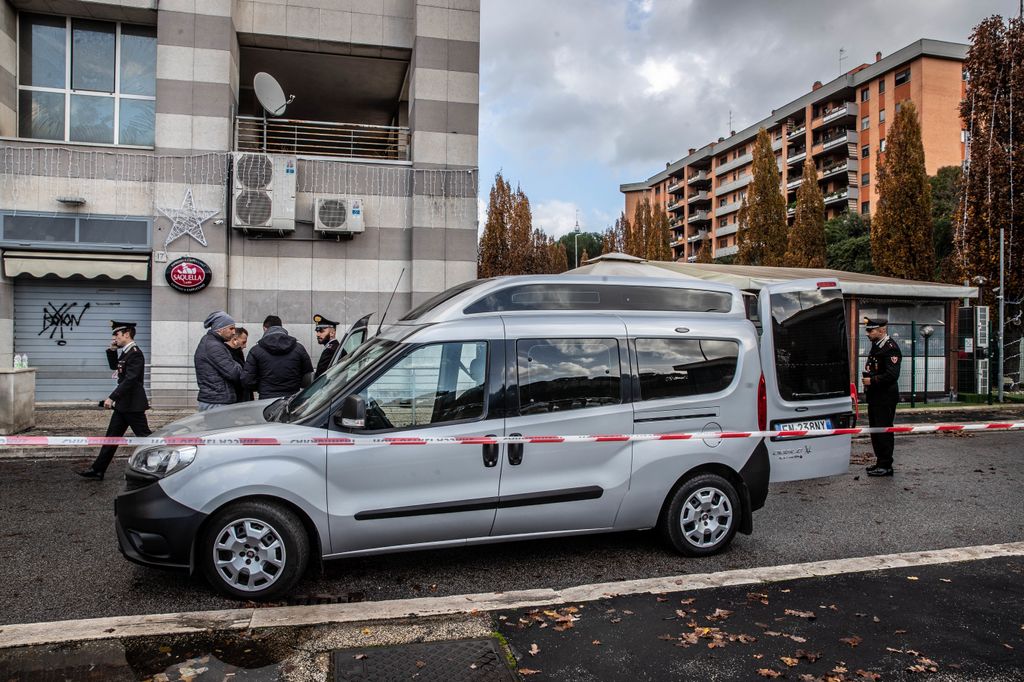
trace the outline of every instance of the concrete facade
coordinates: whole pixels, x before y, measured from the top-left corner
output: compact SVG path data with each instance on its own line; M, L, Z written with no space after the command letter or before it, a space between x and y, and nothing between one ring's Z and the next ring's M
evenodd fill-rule
M192 356L208 312L223 308L250 331L250 347L260 338L263 317L276 313L316 360L320 350L313 336L312 315L317 312L349 324L367 313L381 313L397 285L389 320L437 292L476 275L479 72L479 0L61 0L0 0L0 212L143 218L151 222L149 244L143 247L154 257L149 278L152 294L151 392L154 405L187 405L195 401ZM319 78L317 60L347 59L359 66L352 78L372 80L380 69L401 69L401 95L381 103L356 103L368 113L365 120L340 120L315 109L315 98L305 98L306 120L364 124L382 116L408 132L408 158L386 161L352 154L343 158L298 154L296 165L295 230L284 234L246 232L231 227L231 152L236 149L237 114L253 100L245 63L256 55L272 61L299 55L310 68L291 77ZM65 16L156 26L155 137L152 148L48 142L18 138L17 23L19 12L53 13L58 5ZM366 231L344 240L321 238L313 229L313 201L318 193L362 196ZM214 272L211 285L196 294L181 294L165 282L165 263L189 255L207 262ZM165 245L172 224L158 209L179 209L189 188L198 208L219 212L201 225L207 246L186 235ZM0 364L10 367L14 348L14 291L18 280L0 278ZM56 197L72 195L86 199L80 207L57 203ZM42 241L17 248L57 248ZM0 250L14 246L0 239Z
M788 215L792 222L797 188L803 181L804 162L808 157L814 162L821 191L826 201L826 219L848 210L869 215L878 198L875 178L878 159L884 159L883 142L886 130L902 101L913 101L919 113L927 172L933 176L940 167L961 165L966 151L958 109L964 90L962 67L968 45L922 39L884 58L879 53L872 64L861 64L828 84L815 83L807 94L772 111L771 115L739 132L698 149L691 148L687 157L666 164L666 168L642 182L621 185L627 217L631 217L636 205L646 199L669 214L674 257L694 261L704 240L711 240L714 257L735 254L739 208L751 179L752 151L757 132L762 126L770 133L781 173L781 187L789 203Z

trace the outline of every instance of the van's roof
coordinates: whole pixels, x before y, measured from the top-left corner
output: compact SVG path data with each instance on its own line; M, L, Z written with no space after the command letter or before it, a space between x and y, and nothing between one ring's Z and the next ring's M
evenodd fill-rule
M682 291L717 292L729 295L731 299L731 307L728 312L720 312L714 314L729 317L746 315L741 290L731 285L722 283L672 278L578 275L559 274L555 275L535 275L507 276L476 280L457 285L428 300L408 313L400 320L400 324L424 324L451 320L489 313L465 314L465 308L500 290L527 285L543 285L553 291L572 285L609 286L676 289ZM682 311L665 311L671 314L680 315ZM631 312L628 308L622 307L622 311Z

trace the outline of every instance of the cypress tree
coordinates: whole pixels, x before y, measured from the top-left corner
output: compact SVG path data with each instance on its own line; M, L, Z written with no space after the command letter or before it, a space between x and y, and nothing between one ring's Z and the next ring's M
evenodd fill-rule
M753 152L752 181L739 213L738 248L736 263L749 265L784 266L787 246L786 202L780 187L780 176L774 151L771 147L771 139L766 129L761 128L758 133Z
M490 191L486 222L479 249L477 277L484 278L507 274L511 274L509 270L512 264L510 233L513 209L513 198L510 184L504 180L500 170L495 177L495 181Z
M789 232L788 248L786 252L786 265L790 267L813 268L824 268L826 264L826 244L824 226L824 217L825 211L823 197L817 181L817 172L813 162L809 158L805 163L803 173L804 180L797 190L797 199L794 224Z
M887 134L887 147L884 160L878 159L876 174L879 197L878 207L871 221L871 252L875 270L882 275L929 281L934 277L934 248L932 233L930 184L925 169L925 161L920 126L915 106L911 100L903 101Z

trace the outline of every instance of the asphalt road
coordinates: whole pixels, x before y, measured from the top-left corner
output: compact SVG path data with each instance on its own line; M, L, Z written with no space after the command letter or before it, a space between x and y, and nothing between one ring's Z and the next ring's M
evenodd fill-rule
M1024 476L1024 432L897 437L897 477L875 480L862 475L863 465L852 465L847 476L773 486L766 507L754 515L754 535L740 535L725 554L702 560L685 560L668 551L653 532L638 532L343 560L329 563L323 575L305 579L296 590L300 594L346 596L369 600L549 587L810 561L1024 540L1024 512L1019 501ZM119 615L230 608L239 604L219 597L200 580L130 564L118 553L112 525L112 501L121 483L113 479L98 484L79 480L70 470L89 461L84 457L80 462L64 459L0 461L0 557L0 624ZM866 441L854 441L854 458L870 451Z

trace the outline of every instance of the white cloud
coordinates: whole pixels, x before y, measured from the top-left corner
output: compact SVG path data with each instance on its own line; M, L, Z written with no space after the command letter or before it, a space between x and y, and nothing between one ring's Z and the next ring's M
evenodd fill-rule
M578 206L574 203L555 199L551 199L532 205L533 226L542 230L550 236L556 239L573 231L577 218ZM581 230L587 231L581 214L580 221Z
M640 66L639 73L648 83L645 94L651 95L663 93L673 88L679 84L681 77L679 71L671 60L659 60L649 57Z

